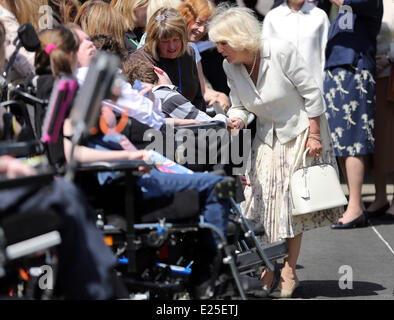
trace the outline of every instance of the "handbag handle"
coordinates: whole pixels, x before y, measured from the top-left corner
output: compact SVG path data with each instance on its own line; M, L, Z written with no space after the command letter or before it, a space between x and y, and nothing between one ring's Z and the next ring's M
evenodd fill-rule
M304 152L303 155L303 168L306 168L307 167L306 160L307 154L310 150L309 146ZM320 158L316 161L319 161L320 163L324 163L323 162L322 158Z

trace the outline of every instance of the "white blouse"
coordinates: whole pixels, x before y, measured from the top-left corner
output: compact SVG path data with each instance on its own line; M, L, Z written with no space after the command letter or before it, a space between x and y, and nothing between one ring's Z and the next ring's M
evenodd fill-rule
M323 81L325 58L325 49L327 40L329 25L329 20L326 13L312 4L305 1L302 7L299 11L292 11L288 6L286 2L267 13L263 23L262 34L263 38L277 38L285 40L292 43L298 50L305 61L320 89L323 91Z

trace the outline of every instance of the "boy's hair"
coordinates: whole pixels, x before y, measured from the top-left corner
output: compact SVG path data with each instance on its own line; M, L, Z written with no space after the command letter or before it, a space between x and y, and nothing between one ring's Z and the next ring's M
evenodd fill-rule
M154 66L148 62L144 60L140 59L128 59L124 64L123 69L123 73L129 83L133 85L135 80L139 80L143 82L154 84L158 81L158 77L154 71Z
M93 42L93 43L97 50L102 50L113 54L118 56L121 59L122 63L125 59L127 55L127 51L121 46L117 40L107 35L101 34L97 35L95 35L89 39Z

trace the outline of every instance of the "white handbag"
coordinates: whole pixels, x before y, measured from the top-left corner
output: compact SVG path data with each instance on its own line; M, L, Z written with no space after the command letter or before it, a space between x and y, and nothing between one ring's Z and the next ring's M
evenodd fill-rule
M321 159L315 164L308 166L306 164L306 156L309 150L309 148L303 153L303 167L295 172L292 176L290 182L290 188L293 204L293 215L299 215L342 206L348 203L340 183L339 178L335 169L331 164L323 163Z

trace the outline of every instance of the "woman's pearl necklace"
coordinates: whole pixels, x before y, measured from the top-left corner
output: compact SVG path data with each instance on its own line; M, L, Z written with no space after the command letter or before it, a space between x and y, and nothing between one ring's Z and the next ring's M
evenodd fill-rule
M257 52L254 57L254 60L252 68L250 74L249 72L249 76L250 78L254 70L257 58Z

